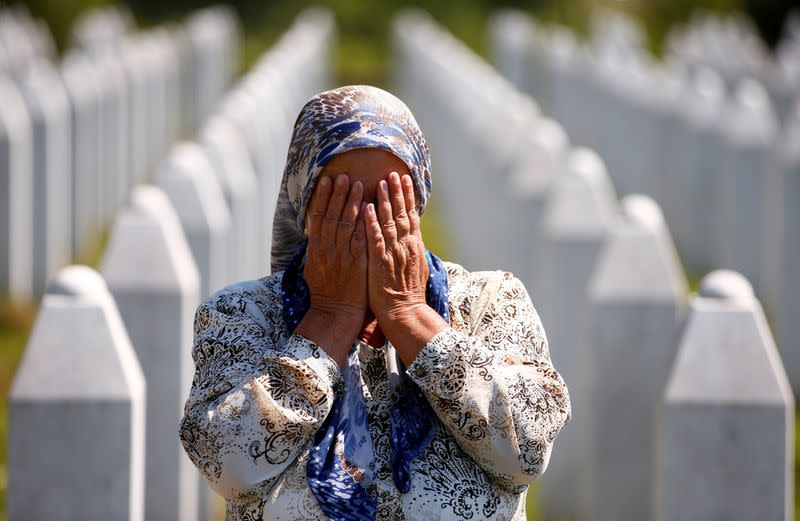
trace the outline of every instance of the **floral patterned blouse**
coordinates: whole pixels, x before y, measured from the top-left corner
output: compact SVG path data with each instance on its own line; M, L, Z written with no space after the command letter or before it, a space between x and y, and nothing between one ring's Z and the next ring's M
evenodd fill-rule
M435 437L425 452L413 461L411 491L401 495L391 477L389 429L392 400L388 380L386 350L358 342L363 388L375 458L374 492L378 499L378 520L524 520L526 487L546 469L555 436L571 415L567 386L551 364L546 338L539 318L521 281L506 272L469 272L457 264L445 263L448 274L450 326L433 337L407 369L408 376L423 390L438 418ZM186 452L215 490L226 498L228 521L326 519L305 481L308 448L343 386L340 368L320 347L306 338L287 332L281 314L281 271L274 275L224 288L205 301L196 311L193 353L196 371L179 434Z

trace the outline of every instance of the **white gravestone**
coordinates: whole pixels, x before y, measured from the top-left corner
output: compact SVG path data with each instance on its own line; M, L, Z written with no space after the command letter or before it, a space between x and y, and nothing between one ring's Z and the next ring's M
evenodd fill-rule
M33 139L31 122L23 98L14 83L0 75L0 97L3 101L0 105L0 296L7 297L16 302L31 301L33 292Z
M104 281L96 271L84 266L71 266L62 270L48 288L10 391L9 404L8 521L46 521L105 520L144 521L145 380L121 317Z
M751 79L746 79L739 83L726 117L722 119L725 140L723 166L716 175L715 228L715 263L717 267L734 269L746 277L760 291L759 284L763 259L762 237L767 213L766 188L770 173L773 147L778 135L777 121L768 96L763 86Z
M669 202L670 212L667 216L677 246L690 272L699 273L706 271L712 266L713 224L713 199L715 192L715 181L722 164L722 137L720 131L720 120L725 103L725 91L723 79L713 70L705 67L697 69L684 92L685 98L678 106L679 115L683 122L682 129L674 135L677 142L676 150L683 152L674 156L670 162L669 182L664 185L664 192Z
M159 122L159 130L154 134L161 140L155 144L155 160L161 159L171 144L180 137L179 129L180 111L180 66L175 37L164 27L160 27L153 30L148 40L148 58L152 63L153 81L158 93L157 97L158 103L154 104L151 112L154 119Z
M34 212L33 287L34 295L43 295L47 284L60 268L68 264L71 259L71 206L72 190L71 109L68 97L57 71L47 62L40 61L30 66L22 82L22 91L31 119L33 132L34 182L33 208Z
M133 22L130 12L121 7L114 7L96 8L83 13L74 21L71 33L71 39L74 44L86 50L93 50L105 48L113 48L122 39L123 35L131 29Z
M265 230L261 231L261 235L254 238L252 247L257 259L252 266L264 269L269 265L269 254L271 246L271 220L273 216L278 191L274 186L275 173L266 158L286 154L286 149L277 152L272 142L262 129L258 128L257 122L253 116L253 111L259 111L254 98L237 88L234 95L227 98L223 111L227 120L234 125L244 138L244 142L247 146L248 154L253 160L254 173L256 178L258 203L257 208L258 214L256 218L258 223L267 223Z
M783 237L784 229L791 232L799 226L795 216L787 218L786 214L792 212L800 200L792 199L792 194L785 191L792 188L792 183L787 180L800 152L800 96L796 105L785 117L785 125L778 129L775 141L770 149L770 158L764 186L762 237L760 244L762 251L758 284L758 295L768 319L772 321L776 337L780 338L780 325L779 321L782 305L781 296L787 287L783 271L783 263L788 262L791 270L796 263L790 258L784 258L785 240L792 241ZM788 271L785 275L791 277L792 272Z
M136 188L131 195L131 203L118 213L102 265L102 272L115 299L141 364L148 385L146 474L145 487L145 518L149 520L194 521L197 514L198 474L180 445L175 431L191 384L193 369L191 355L193 313L199 301L199 274L178 219L163 190L146 184Z
M800 239L800 145L800 99L792 118L787 125L779 150L779 177L778 196L772 202L781 209L778 231L780 238L780 256L777 267L777 306L774 310L778 333L778 343L787 373L796 396L800 396L800 321L797 316L800 305ZM775 273L766 273L765 276L775 277Z
M198 268L200 279L200 296L202 300L227 284L229 250L231 246L231 220L222 189L203 149L197 144L187 142L175 145L160 169L160 186L169 199L178 217ZM200 521L210 520L214 495L204 478L198 481L198 513Z
M72 187L72 243L73 259L86 255L99 230L100 217L99 208L98 178L100 171L98 145L100 141L100 108L102 87L98 84L101 80L95 73L95 69L86 56L79 51L72 51L64 57L61 64L61 74L71 105Z
M254 240L271 231L270 221L259 221L257 182L243 136L232 124L222 117L215 117L210 119L201 133L200 139L223 191L231 216L232 222L228 252L228 271L225 282L230 283L248 278L252 278L259 273L264 273L268 266L258 266L259 255L254 249L261 242Z
M534 34L537 28L532 18L524 12L511 9L503 9L496 12L491 16L489 24L490 41L492 61L505 76L521 91L531 93L531 88L529 84L530 68L530 54L533 50L533 42Z
M148 142L153 136L158 134L158 127L155 120L149 112L154 105L157 98L148 88L152 76L148 59L146 46L143 36L128 36L120 42L118 55L125 72L128 89L129 115L128 120L127 143L130 161L130 178L126 182L127 189L140 183L144 182L152 153L148 146Z
M187 142L175 145L160 169L160 185L169 199L180 221L199 271L200 279L200 297L203 299L222 288L226 282L228 255L231 220L222 189L205 152L199 145Z
M586 53L573 31L565 27L556 27L551 30L547 55L551 74L552 85L550 89L551 95L551 103L550 110L553 118L561 124L569 135L574 143L586 144L586 140L584 130L592 115L589 104L590 100L585 93L586 75L589 68Z
M587 285L608 230L617 213L616 197L601 159L591 150L578 148L569 153L564 173L553 182L541 222L541 246L537 262L539 286L535 292L537 307L545 324L553 363L568 384L573 405L573 419L560 432L555 445L558 456L551 460L546 473L539 481L537 492L541 511L546 518L573 519L582 518L579 512L581 488L575 485L581 480L585 458L585 441L582 436L588 429L586 390L588 345L587 338L588 314Z
M536 127L532 141L533 145L514 168L507 180L506 186L508 202L503 212L508 214L507 222L511 227L503 251L508 252L510 258L509 267L527 284L535 291L539 281L535 278L538 274L536 266L538 261L541 244L540 232L542 215L548 197L550 184L561 175L565 167L569 146L569 139L561 126L553 120L543 118Z
M584 510L589 520L605 521L613 519L650 519L653 513L652 490L655 459L654 433L655 421L654 410L661 396L676 350L679 326L686 296L686 283L660 209L652 199L638 194L622 199L622 214L612 227L589 282L590 310L587 399L583 406L588 413L587 500Z
M626 135L630 126L629 103L624 97L622 81L631 75L620 52L613 50L594 50L597 55L593 77L595 106L594 121L589 144L594 146L604 159L617 192L622 195L628 195L633 189L628 174L625 170L625 160L620 149L620 137Z
M236 45L236 31L231 25L230 10L217 8L208 8L195 12L189 19L186 26L192 47L192 58L194 74L195 111L197 116L196 125L201 125L210 115L225 93L232 75L232 67L236 65L231 55Z
M736 272L721 270L706 276L696 297L692 301L687 322L663 400L658 453L658 520L704 521L714 519L734 521L769 520L794 520L794 399L777 350L762 310L748 281Z
M129 90L122 65L115 56L100 52L101 56L93 56L94 63L100 69L99 73L105 85L101 123L101 133L102 167L100 171L99 184L101 188L100 201L103 210L104 224L109 224L113 219L119 206L126 200L130 184L129 169Z

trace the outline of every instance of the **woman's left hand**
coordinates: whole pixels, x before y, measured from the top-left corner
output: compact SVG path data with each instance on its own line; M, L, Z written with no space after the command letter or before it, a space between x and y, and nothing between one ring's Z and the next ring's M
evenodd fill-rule
M369 204L366 209L367 248L368 252L368 295L369 305L375 316L382 331L395 347L404 363L409 366L419 352L435 334L447 327L447 323L426 303L426 289L429 273L424 244L421 235L418 214L415 203L413 183L409 175L400 176L394 172L389 175L388 181L381 181L378 186L377 205Z
M368 284L369 304L379 323L404 317L418 307L426 305L426 287L429 271L425 255L425 248L420 231L419 216L416 209L413 182L409 175L400 176L393 171L386 180L380 181L377 192L377 207L369 203L366 214L367 244L369 260L368 273Z

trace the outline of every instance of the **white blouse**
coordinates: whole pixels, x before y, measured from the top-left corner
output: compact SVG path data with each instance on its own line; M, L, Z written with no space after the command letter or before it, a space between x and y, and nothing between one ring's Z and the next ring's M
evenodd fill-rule
M457 264L444 262L448 274L450 325L431 339L407 370L409 377L423 390L438 418L435 437L426 451L412 462L411 491L401 495L391 478L389 430L392 401L387 374L386 350L359 343L362 383L375 459L374 481L379 520L524 520L526 487L545 470L556 434L570 417L570 404L566 385L551 363L542 324L522 283L508 272L469 272ZM179 432L185 450L216 491L226 498L228 521L326 519L306 483L306 464L311 440L331 409L335 394L344 390L339 366L314 342L286 331L281 312L281 272L263 279L240 283L219 291L200 306L196 312L193 354L196 371Z

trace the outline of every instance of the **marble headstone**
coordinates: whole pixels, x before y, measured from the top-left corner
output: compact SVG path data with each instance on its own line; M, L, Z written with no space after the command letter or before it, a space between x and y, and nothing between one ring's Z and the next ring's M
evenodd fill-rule
M674 359L687 290L683 272L660 209L651 198L632 194L621 201L622 213L612 227L589 282L590 319L589 334L587 402L583 406L588 412L587 500L584 511L590 520L605 521L611 519L650 519L653 513L652 489L655 466L655 408L658 403Z
M703 281L698 295L693 299L675 363L663 399L663 414L660 426L658 460L658 520L704 521L711 519L741 520L768 519L787 521L794 519L794 400L777 350L762 310L748 281L738 273L722 270L711 273Z
M133 190L129 204L118 213L102 264L102 272L116 301L143 370L148 388L146 441L145 519L166 519L178 521L195 521L197 513L198 474L183 450L176 435L176 430L191 383L193 371L191 356L193 314L199 302L199 278L198 271L179 221L167 197L161 189L150 185L142 185Z
M8 521L42 521L105 520L144 521L145 449L145 379L120 315L104 281L96 271L84 266L71 266L62 270L48 287L9 395Z

